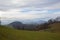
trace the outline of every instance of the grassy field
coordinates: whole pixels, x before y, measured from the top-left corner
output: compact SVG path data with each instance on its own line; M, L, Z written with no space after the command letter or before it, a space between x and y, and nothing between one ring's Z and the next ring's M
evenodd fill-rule
M60 34L58 33L45 32L34 31L30 31L20 30L11 29L6 27L0 27L0 40L60 40Z

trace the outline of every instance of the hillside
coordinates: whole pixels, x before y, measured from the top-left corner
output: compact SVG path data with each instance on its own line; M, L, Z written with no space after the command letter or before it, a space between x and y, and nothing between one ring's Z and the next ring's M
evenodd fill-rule
M48 26L52 28L50 30L53 32L60 32L60 22L56 22L56 23L51 24Z
M0 26L0 40L60 40L60 34L59 33L55 33L45 32L33 31L29 31L21 30L17 30L9 28L2 26Z

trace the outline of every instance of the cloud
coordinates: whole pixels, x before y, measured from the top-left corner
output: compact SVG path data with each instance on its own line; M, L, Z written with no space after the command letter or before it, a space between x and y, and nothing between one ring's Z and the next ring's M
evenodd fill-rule
M44 9L52 10L55 9L60 9L60 3L58 3L54 4L54 5L43 8Z
M47 11L45 10L39 12L37 11L26 12L28 13L19 12L20 9L11 9L13 10L5 11L6 12L0 11L0 12L2 15L0 16L6 18L4 17L8 18L12 18L25 19L32 19L40 17L40 14L42 17L42 13L47 13Z
M1 18L4 19L25 19L25 20L29 19L33 19L40 18L40 19L44 18L48 18L48 19L51 18L55 18L59 16L60 16L60 12L49 13L48 10L37 11L25 12L19 12L20 9L11 9L13 10L5 11L6 12L0 11L1 14L2 12ZM46 20L47 20L47 19L46 19Z
M60 2L60 0L0 0L0 9L2 11L10 10L10 9L16 9L16 8L26 8L26 7L29 7L30 8L31 7L32 8L33 7L34 8L35 7L35 8L44 8L44 7L48 7L48 6L55 5L56 6L57 5L56 3L59 3ZM53 8L53 7L50 7L50 8ZM55 4L56 4L56 5Z
M1 19L5 20L8 19L24 19L25 20L30 19L34 19L38 18L42 19L43 17L44 21L46 18L46 20L52 18L57 18L55 17L60 16L60 12L58 11L59 12L55 11L57 12L53 12L53 10L55 10L59 9L60 11L60 0L0 0L0 15ZM51 10L52 12L50 14L49 10Z

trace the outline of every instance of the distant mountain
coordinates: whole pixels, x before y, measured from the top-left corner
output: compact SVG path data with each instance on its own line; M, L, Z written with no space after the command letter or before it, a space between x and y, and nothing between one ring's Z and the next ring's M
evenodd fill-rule
M40 20L36 20L34 21L33 22L33 23L40 24L45 23L47 21Z
M36 19L23 19L25 20L21 19L13 19L1 20L2 24L1 22L2 25L6 25L15 21L17 21L21 22L25 24L29 24L34 23L32 24L36 23L34 24L40 24L46 22L45 20L38 18Z
M23 23L19 21L15 21L9 24L8 26L10 26L16 29L32 29L37 28L35 27L39 24L45 23L45 21L39 20L41 21L36 20L32 21L26 21L24 25Z
M9 26L13 26L12 27L17 29L21 29L23 25L21 22L17 21L10 23Z
M16 29L32 29L36 26L35 25L31 24L24 24L18 21L16 21L11 23L7 26L10 26Z
M47 22L43 20L39 20L35 19L37 20L27 20L22 23L27 24L41 24Z

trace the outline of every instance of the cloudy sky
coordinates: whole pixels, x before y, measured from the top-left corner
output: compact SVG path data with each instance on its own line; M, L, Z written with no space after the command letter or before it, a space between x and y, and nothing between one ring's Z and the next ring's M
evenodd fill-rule
M17 20L15 19L27 20L40 19L47 20L51 18L55 18L60 16L60 0L0 0L0 18L3 20L12 20L10 19Z

